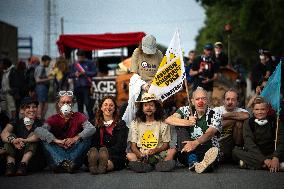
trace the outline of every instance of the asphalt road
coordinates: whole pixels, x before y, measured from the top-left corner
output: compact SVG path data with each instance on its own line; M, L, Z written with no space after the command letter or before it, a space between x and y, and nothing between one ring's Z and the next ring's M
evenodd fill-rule
M224 165L216 171L212 173L199 174L190 171L184 168L177 169L173 172L161 172L139 173L134 173L127 169L120 171L113 172L102 175L91 175L87 172L83 171L75 174L54 174L48 171L41 172L23 177L11 177L9 178L1 176L0 179L0 188L3 189L75 189L91 189L95 188L102 189L110 189L114 188L121 189L178 189L189 189L202 188L235 189L280 189L284 188L284 172L273 173L263 170L244 170L232 165Z

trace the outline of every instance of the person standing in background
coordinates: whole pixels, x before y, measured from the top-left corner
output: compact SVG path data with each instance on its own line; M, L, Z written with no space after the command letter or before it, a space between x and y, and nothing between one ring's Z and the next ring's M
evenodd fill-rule
M82 113L84 113L84 106L85 104L88 115L90 121L94 119L94 114L93 114L91 98L90 97L91 95L92 77L96 76L96 68L95 64L91 61L86 59L85 53L84 51L79 49L77 52L78 60L78 61L71 65L69 77L73 78L74 86L74 94L75 94L78 106L78 111Z
M45 55L41 57L41 64L36 67L34 75L36 83L36 92L37 98L39 102L37 117L44 120L45 119L45 115L47 111L48 107L48 93L50 84L49 81L53 78L47 76L46 68L48 67L51 61L51 59L49 56Z

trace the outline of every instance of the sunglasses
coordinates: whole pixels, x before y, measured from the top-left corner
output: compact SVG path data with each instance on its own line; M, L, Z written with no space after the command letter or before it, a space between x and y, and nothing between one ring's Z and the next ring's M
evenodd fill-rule
M58 92L59 96L73 96L73 91L60 91Z

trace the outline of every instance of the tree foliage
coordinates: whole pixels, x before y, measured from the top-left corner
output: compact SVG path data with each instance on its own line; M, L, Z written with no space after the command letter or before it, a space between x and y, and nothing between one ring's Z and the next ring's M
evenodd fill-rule
M205 26L200 31L196 39L197 45L197 50L201 51L204 44L210 42L223 41L225 51L227 51L228 39L228 35L224 30L225 24L230 24L232 27L232 32L230 35L230 56L232 61L237 58L241 58L243 60L243 64L250 68L258 59L258 50L262 48L270 50L273 55L279 56L283 55L284 45L284 37L283 33L284 29L284 20L282 15L284 7L284 0L197 0L205 10L206 14Z

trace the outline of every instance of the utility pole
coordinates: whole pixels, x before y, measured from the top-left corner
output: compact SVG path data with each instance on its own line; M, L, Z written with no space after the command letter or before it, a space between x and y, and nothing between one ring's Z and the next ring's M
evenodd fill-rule
M58 37L57 28L57 17L56 4L56 0L44 0L44 37L44 52L45 54L53 57L57 55L56 41Z
M45 55L50 55L50 8L51 10L50 4L50 0L45 0L44 3L44 44L43 51Z
M61 25L61 34L64 34L64 17L61 17L60 21Z
M230 35L232 32L232 26L230 24L226 24L224 27L224 30L227 35L227 38L228 42L227 40L228 47L228 51L227 49L228 53L228 63L230 66L231 62L231 54L230 49L231 51L230 46Z

